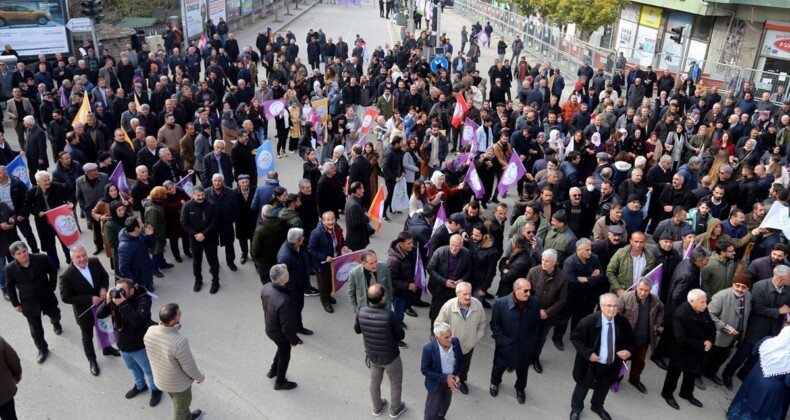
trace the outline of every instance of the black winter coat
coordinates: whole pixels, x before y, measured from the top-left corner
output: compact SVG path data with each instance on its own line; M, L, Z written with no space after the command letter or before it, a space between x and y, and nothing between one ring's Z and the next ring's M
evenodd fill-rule
M131 352L139 350L145 347L143 339L150 325L156 325L151 319L151 313L152 299L145 288L139 285L134 288L134 294L119 305L111 301L109 304L105 301L100 304L97 310L97 317L102 318L112 315L113 325L117 339L117 346L120 351Z
M216 206L207 200L200 204L192 199L184 204L181 211L180 223L190 239L193 240L194 235L201 233L206 237L204 242L208 244L216 242L217 238L217 221L218 219Z
M404 254L398 245L398 240L392 241L388 250L387 266L389 270L392 282L394 296L403 297L410 297L411 293L408 288L410 284L414 283L416 259L416 245L410 254Z
M333 211L337 220L339 217L339 211L345 208L345 197L343 191L343 186L339 184L336 177L331 178L326 175L322 175L318 182L316 193L319 214L322 214L327 211Z
M701 313L695 312L687 301L681 304L674 312L673 321L673 329L674 339L672 343L670 362L670 366L681 370L699 374L701 371L702 361L705 353L704 348L704 341L715 342L716 329L707 309Z
M377 365L388 365L400 355L398 344L405 336L404 330L392 311L388 308L386 303L373 304L360 308L354 327L355 333L362 334L366 353L371 362Z
M353 251L361 250L367 247L369 243L369 218L364 209L359 199L352 195L349 195L345 207L346 231L346 245Z
M577 352L573 370L573 377L577 384L590 388L602 383L607 387L611 386L616 380L622 364L618 357L614 354L614 362L606 367L597 377L594 373L593 362L588 361L592 353L600 354L602 331L601 312L594 312L581 320L575 329L571 332L570 339ZM614 347L615 353L624 350L633 352L633 332L628 320L620 314L616 314L614 319L615 339Z
M692 290L700 287L700 274L701 270L694 264L691 259L684 259L676 268L672 275L671 282L666 304L665 316L672 314L684 303L687 301L687 294Z
M538 299L534 297L529 297L526 308L521 312L515 304L513 294L511 294L497 299L493 307L490 325L495 344L494 366L517 369L531 364L533 360L533 342L540 324L540 305Z
M237 218L239 205L235 190L228 187L223 187L221 195L217 195L213 188L206 191L206 200L214 205L216 209L216 224L219 235L220 245L225 246L233 246L234 238L234 222Z
M16 307L21 306L24 316L41 316L42 311L48 312L50 309L58 306L58 300L54 293L57 283L57 268L51 264L46 254L30 254L30 267L24 271L15 260L5 266L6 285L12 306Z
M286 287L275 286L274 283L268 283L262 288L261 295L262 305L265 316L265 331L267 336L276 343L288 342L292 345L297 345L299 340L296 334L299 329L299 323L297 309L292 299L290 290Z

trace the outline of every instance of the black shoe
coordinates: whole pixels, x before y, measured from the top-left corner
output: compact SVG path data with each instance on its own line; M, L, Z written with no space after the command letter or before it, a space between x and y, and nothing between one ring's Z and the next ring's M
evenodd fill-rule
M665 400L669 406L677 410L681 409L680 408L676 400L672 397L664 397Z
M535 360L533 363L533 367L536 373L541 374L543 373L543 370L542 365L539 360Z
M403 402L401 402L400 406L391 408L389 416L391 417L389 418L395 419L401 416L406 410L406 404Z
M703 405L699 400L692 396L691 396L687 398L685 397L680 397L686 400L691 404L702 409Z
M388 402L386 399L381 399L382 402L380 406L372 411L373 416L377 416L376 417L380 416L386 406L387 406Z
M602 407L597 407L599 408L591 408L591 411L596 414L603 420L611 420L611 417L607 411Z
M99 376L100 372L100 369L96 361L94 360L95 361L90 361L90 371L93 376Z
M141 389L137 389L135 384L131 390L129 390L125 395L125 399L129 399L133 398L139 394L148 390L147 384L146 386L144 383L144 387Z
M495 203L498 204L500 202L498 198L496 197L495 197L490 200L491 203Z
M452 148L450 151L450 153L456 153L457 151L457 149L456 148Z
M199 409L192 412L191 413L191 420L196 420L200 419L203 415L203 414L202 410L199 410Z
M723 385L730 391L734 390L733 389L733 384L732 377L730 376L723 376L722 379Z
M202 287L202 282L195 282L194 286L193 288L194 292L200 292L200 291Z
M430 307L430 304L421 300L422 299L418 299L414 301L413 301L411 305L413 307L421 307L425 308Z
M209 291L210 294L216 294L220 287L220 286L219 282L212 282L212 284Z
M329 299L328 297L330 303L333 304L337 304L337 303L336 299L330 296Z
M385 216L383 216L382 219L383 220L387 222L391 222L391 219L389 217Z
M403 322L401 322L401 326L403 330L408 330L408 326Z
M401 340L399 340L398 345L399 348L404 349L408 348L408 344Z
M468 387L465 382L459 382L458 388L461 393L465 395L467 395L469 391Z
M48 349L44 349L46 350L41 350L38 352L37 359L37 363L40 364L44 363L45 359L46 360L49 353Z
M668 367L663 359L659 357L655 356L651 356L650 360L654 362L659 368L663 370L667 370L669 368Z
M156 390L152 391L151 396L149 402L149 407L153 407L157 406L160 402L162 397L163 392L160 390Z
M240 259L240 264L243 265L247 262L247 256L242 256Z
M418 314L411 308L406 308L405 313L407 315L411 317L418 317Z
M706 388L706 387L701 377L698 376L695 380L695 387L701 390L705 390Z
M58 323L53 324L53 330L55 335L61 335L62 333L62 326L59 321Z
M489 392L492 397L496 397L498 395L499 385L491 384L489 388Z
M175 265L170 263L165 262L161 267L163 269L169 269L175 267Z
M184 255L192 260L193 256L191 252L192 251L185 251Z
M647 394L648 392L646 388L642 382L641 384L641 381L632 382L630 380L629 383L635 387L639 392L643 394Z
M293 389L297 387L297 384L294 382L290 382L292 381L285 380L284 382L280 383L275 383L274 386L274 390L289 390Z
M174 258L177 263L182 263L183 261L181 257L179 256L175 256Z
M304 292L304 296L307 297L312 297L319 296L320 294L320 292L316 289L312 287L308 287Z
M104 251L103 247L97 247L93 253L93 257L94 256L98 255Z
M304 335L313 335L314 333L313 331L303 327L297 332Z
M520 404L524 404L526 399L524 390L516 390L516 394L518 403Z
M153 272L153 275L158 278L164 278L164 274L161 271L157 270Z
M297 345L303 345L304 343L301 338L298 338L297 341Z
M102 350L102 354L105 356L112 356L119 357L121 356L120 351L113 347L108 347Z
M575 411L575 410L570 413L570 420L579 420L580 418L580 411Z
M231 262L232 263L228 263L228 267L231 271L235 272L239 269L238 268L235 264Z
M266 374L265 376L270 379L274 378L276 376L276 372L270 369Z
M554 339L552 340L555 347L560 351L564 351L564 345L562 341L562 339Z
M713 376L705 376L705 378L706 378L716 385L718 386L722 386L724 385L724 381L723 383L722 379L715 375L711 375Z
M398 214L398 215L402 214L402 211L392 211L393 214Z
M329 313L333 313L334 312L333 308L331 304L324 304L323 307L325 311Z

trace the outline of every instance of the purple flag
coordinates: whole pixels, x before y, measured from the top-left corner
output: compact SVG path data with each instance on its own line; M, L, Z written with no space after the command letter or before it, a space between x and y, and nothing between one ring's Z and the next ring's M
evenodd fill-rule
M272 100L264 101L263 105L266 119L269 120L275 117L279 116L285 112L287 108L287 103L285 99L280 99L276 100Z
M474 163L469 165L469 167L465 179L465 183L474 193L476 198L481 199L485 193L485 190L480 179L475 167Z
M62 87L58 90L60 90L60 99L59 97L61 108L64 109L68 109L69 105L69 101L67 96L63 87Z
M128 185L123 166L123 163L119 161L118 164L109 179L112 184L116 186L120 194L125 194L128 199L130 193L130 189Z
M418 250L416 259L414 277L415 285L422 290L423 293L427 293L427 282L425 276L425 271L422 260L420 252Z
M176 185L177 188L181 188L191 199L193 193L192 191L193 183L191 175L188 174L179 181Z
M435 231L444 224L447 220L447 216L444 204L444 202L441 202L439 210L437 212L436 219L434 224L433 231Z
M333 283L332 282L333 289L333 293L336 293L348 280L350 271L357 266L362 263L362 255L366 250L360 250L335 257L331 262L331 267Z
M644 276L649 278L652 284L651 293L658 295L660 292L663 273L663 262ZM633 282L635 283L627 290L635 289L637 282Z
M461 143L464 147L468 144L473 144L472 153L475 153L477 150L477 136L476 132L479 127L475 122L468 118L466 118L463 124L463 129L461 139Z
M509 163L503 172L498 187L499 195L504 195L510 187L523 177L526 171L517 153L514 152L511 156Z
M689 246L687 250L684 254L683 259L688 259L690 258L692 253L696 247L696 243L693 241L692 241Z
M92 306L91 311L95 322L94 324L98 348L103 349L111 346L116 343L116 338L111 317L104 318L100 319L96 317L98 306Z

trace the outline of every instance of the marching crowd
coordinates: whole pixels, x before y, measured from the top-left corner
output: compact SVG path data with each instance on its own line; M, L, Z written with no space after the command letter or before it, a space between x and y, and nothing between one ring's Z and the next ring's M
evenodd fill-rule
M496 344L488 391L497 398L504 373L514 372L516 400L525 404L528 370L542 374L541 354L549 335L556 349L565 351L566 334L576 352L570 419L578 419L591 389L591 411L609 420L603 401L625 379L641 393L649 393L640 378L648 358L667 373L660 395L672 408L681 409L674 395L682 373L679 396L693 406L703 407L693 393L712 384L733 391L736 375L742 382L727 417L784 419L790 400L790 275L787 221L790 141L790 101L777 105L767 91L758 98L750 82L724 92L691 77L676 81L671 73L618 65L613 80L584 63L569 95L561 72L548 62L529 64L520 39L497 45L498 58L486 69L480 59L479 34L490 43L492 31L476 23L462 32L459 52L442 33L433 46L430 31L408 33L391 48L370 48L360 35L348 43L311 29L305 37L306 65L295 34L260 32L253 46L241 48L223 20L223 29L208 22L208 41L183 43L179 36L153 47L137 36L118 56L88 46L85 57L41 56L32 73L22 62L13 71L0 62L0 92L19 143L18 150L0 134L0 250L6 268L0 272L2 294L27 320L42 364L49 356L41 316L48 315L56 335L62 332L59 302L72 305L92 375L100 374L93 342L94 317L112 317L118 348L104 346L103 355L122 356L136 382L126 399L150 389L152 407L168 392L177 419L200 418L200 410L190 411L192 382L205 380L179 331L182 310L174 303L160 308L158 325L151 321L151 291L174 265L164 257L168 241L174 263L191 257L195 292L202 291L204 254L211 274L210 294L220 291L218 247L224 247L227 269L237 272L235 248L238 241L241 265L252 261L261 280L266 333L278 349L268 373L278 391L297 387L286 377L292 349L313 333L301 321L306 297L317 296L327 314L335 311L333 259L361 250L360 263L348 273L347 292L366 351L373 413L399 417L407 408L401 400L402 366L399 350L407 347L405 316L417 316L414 307L428 307L432 339L423 347L421 368L427 392L425 419L444 419L455 390L468 394L467 377L476 344L490 334ZM254 152L271 137L277 158L303 160L303 174L294 193L281 186L277 170L258 180L259 158ZM92 231L93 258L83 244L67 247L45 214L64 205ZM15 418L13 396L22 371L12 347L0 339L9 369L1 368L0 418ZM369 248L374 223L407 211L403 229L385 250ZM443 47L451 67L432 72L424 50ZM22 153L30 176L23 180L5 167ZM392 208L394 193L405 177L409 208ZM384 371L392 384L390 402L380 396ZM380 183L387 194L380 210L372 208ZM271 115L267 104L285 99L285 108ZM103 252L109 261L109 269L96 257ZM430 303L422 301L423 287L430 292Z

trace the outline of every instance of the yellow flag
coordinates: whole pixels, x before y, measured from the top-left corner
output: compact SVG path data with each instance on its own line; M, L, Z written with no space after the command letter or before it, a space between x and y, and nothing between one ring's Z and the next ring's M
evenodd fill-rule
M322 125L327 122L329 112L328 111L328 107L329 103L328 98L324 98L312 102L313 107L316 115L320 116Z
M121 129L124 135L124 138L125 142L129 144L133 151L134 149L135 151L134 145L132 141L129 137L127 132L122 127Z
M134 92L132 93L133 95L136 107L137 112L140 112L140 106L141 104L139 103L138 96Z
M79 122L85 123L88 114L91 110L90 105L90 101L88 97L87 91L84 91L83 101L79 109L72 122L72 126Z

